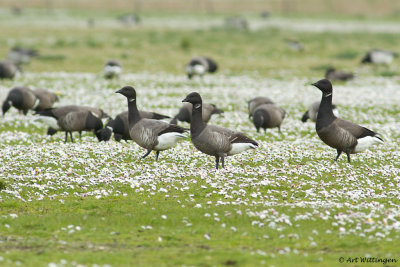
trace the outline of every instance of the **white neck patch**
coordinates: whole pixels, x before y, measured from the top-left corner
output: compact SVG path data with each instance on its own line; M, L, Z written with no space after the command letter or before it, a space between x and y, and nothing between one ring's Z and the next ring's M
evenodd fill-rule
M195 107L195 109L197 109L201 107L201 104L197 104L193 107Z
M131 102L135 101L135 99L133 98L129 98L128 101Z
M113 131L113 128L111 126L107 126L106 128L112 131Z
M332 91L331 93L325 94L324 93L324 97L328 97L332 95Z
M99 118L100 118L97 114L91 111L89 111L94 117Z
M33 109L34 109L39 105L40 101L38 98L37 98L32 108Z

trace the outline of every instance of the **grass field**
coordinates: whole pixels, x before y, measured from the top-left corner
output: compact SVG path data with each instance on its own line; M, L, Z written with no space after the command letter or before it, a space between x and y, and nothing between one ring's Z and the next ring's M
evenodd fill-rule
M188 92L199 91L207 102L215 104L225 111L224 115L213 117L211 123L242 131L260 143L259 149L227 158L227 169L215 171L213 158L196 151L188 138L171 150L161 153L159 161L155 163L153 154L143 160L138 159L145 151L131 142L97 142L89 132L74 143L63 143L64 135L46 136L46 127L35 120L31 113L24 117L13 108L0 122L0 266L355 266L375 266L368 263L350 262L349 258L366 257L398 260L385 266L399 266L400 200L399 124L400 72L398 57L390 66L363 66L358 63L366 51L373 48L397 50L400 38L397 32L379 33L376 24L397 25L392 18L365 22L365 28L356 26L352 32L343 33L334 28L326 32L316 31L311 22L301 29L284 29L290 18L280 17L275 27L267 27L249 14L250 21L259 26L248 31L228 30L221 26L224 16L215 14L205 27L206 17L197 14L190 19L191 24L182 26L182 15L167 14L160 18L153 14L144 17L142 25L127 27L114 22L115 14L92 13L60 11L59 17L41 10L29 10L26 18L12 16L3 10L0 22L7 25L0 33L0 54L3 58L9 49L17 44L38 49L41 57L32 60L22 75L13 81L2 80L0 84L0 100L5 99L9 88L19 84L45 88L60 94L61 101L56 105L79 104L100 107L113 116L126 109L126 100L113 92L125 85L132 85L138 90L138 108L174 116ZM313 101L320 99L320 92L309 84L322 78L327 65L356 72L358 78L348 83L334 83L334 100L342 117L381 133L386 143L353 157L349 165L344 156L334 165L335 151L323 144L317 136L312 122L302 123L299 118ZM248 119L246 101L259 94L271 97L288 112L280 135L275 128L259 135ZM189 81L184 74L184 65L193 55L210 55L220 64L220 73ZM121 59L124 66L124 73L120 79L109 81L101 77L102 64L109 58ZM304 52L293 51L285 44L285 39L296 39L304 43ZM353 25L354 17L329 22L337 25ZM90 28L85 24L88 16L94 16L97 26ZM327 23L322 17L313 22ZM299 23L309 19L297 17Z

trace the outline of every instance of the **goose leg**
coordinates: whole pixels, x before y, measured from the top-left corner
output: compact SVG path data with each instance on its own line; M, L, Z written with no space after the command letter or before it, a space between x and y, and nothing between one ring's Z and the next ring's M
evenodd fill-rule
M347 150L346 152L347 158L348 159L348 163L352 162L351 161L350 158L350 154Z
M224 163L225 157L221 157L222 168L225 168L225 161Z
M68 136L68 132L66 130L65 132L65 143L67 143Z
M141 157L143 159L148 156L151 152L153 150L147 150L146 154Z
M81 140L82 136L82 131L79 131L79 137Z
M216 156L216 169L218 169L219 165L219 156Z
M156 151L156 162L158 159L160 151Z
M69 132L71 140L71 142L75 142L73 140L72 132Z
M335 161L337 161L342 152L341 150L337 150L337 155L335 159Z

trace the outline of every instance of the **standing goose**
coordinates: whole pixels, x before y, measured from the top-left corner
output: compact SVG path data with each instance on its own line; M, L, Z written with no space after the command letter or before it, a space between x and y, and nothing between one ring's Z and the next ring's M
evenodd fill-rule
M184 128L158 120L142 118L137 108L136 97L136 92L134 88L130 86L126 86L115 92L126 96L128 103L128 116L130 137L140 146L147 150L146 154L141 157L144 158L150 154L154 149L156 152L156 160L158 160L159 152L171 148L176 145L179 139L186 138L184 134L186 130Z
M178 113L173 119L170 123L173 124L177 124L177 120L182 121L190 123L191 122L193 105L190 103L184 103L184 104L180 109ZM219 109L215 106L217 105L204 103L203 106L202 117L203 121L207 123L210 119L213 114L220 114L224 113L224 111L220 109Z
M322 97L318 113L316 124L316 130L318 135L322 141L331 147L337 149L337 156L335 160L336 162L342 152L346 153L349 163L350 161L350 154L358 153L366 149L372 145L383 143L383 140L375 132L351 122L338 118L333 114L332 107L332 95L333 91L331 81L324 79L312 84L322 91Z
M8 94L7 98L4 100L2 108L3 116L5 115L5 114L10 108L12 106L23 112L24 115L26 115L29 109L35 109L39 104L39 100L35 95L33 91L27 87L19 86L11 89Z
M303 115L301 119L302 122L304 123L309 119L314 122L316 122L317 118L317 116L320 104L320 101L315 101L317 102L312 103L309 108ZM339 113L336 107L336 105L332 104L332 110L334 115L338 117Z
M275 104L270 98L266 97L256 97L248 101L248 105L249 119L251 119L256 108L261 105L264 104Z
M222 127L211 125L207 125L202 119L202 97L196 92L192 92L181 102L188 102L194 105L192 112L192 119L190 127L191 140L195 147L202 152L211 156L215 156L216 160L216 169L218 169L220 160L221 158L222 168L224 168L225 157L239 153L249 149L254 149L258 147L258 143L244 135L243 133L230 130Z
M58 96L54 93L48 91L44 89L36 89L32 91L39 100L39 104L38 105L35 109L35 111L41 111L52 107L55 102L59 101L59 100Z
M263 128L265 133L267 128L273 128L278 127L279 132L281 132L280 127L284 118L285 118L286 112L285 110L274 104L262 104L255 109L253 116L253 122L257 130L258 133L261 127L262 128Z
M131 140L129 132L128 111L118 114L114 120L110 120L103 129L99 130L96 134L99 141L108 141L111 137L112 133L114 133L114 137L116 141L125 140ZM152 112L143 111L139 111L140 116L143 118L159 120L171 117L164 115Z
M190 79L195 75L197 75L201 77L206 73L213 73L217 71L218 67L217 63L212 59L207 57L195 57L187 64L186 68L186 72L189 79Z
M0 62L0 79L13 79L18 72L18 67L11 62L5 60Z
M354 78L354 74L352 73L337 70L334 68L329 68L326 70L325 77L327 79L333 81L337 80L338 81L346 81L350 80Z
M363 64L367 63L376 64L390 64L393 60L394 58L398 56L398 54L394 52L390 51L375 49L366 53L366 54L362 60L361 63Z
M101 120L93 111L87 110L81 110L75 111L69 113L65 116L61 117L58 121L58 125L60 126L61 130L65 131L65 142L67 142L68 136L68 132L70 135L71 142L73 142L72 132L75 131L79 132L86 131L92 131L95 133L103 127L103 124Z
M84 106L73 105L61 106L63 107L52 108L46 109L35 113L40 116L36 119L43 122L49 126L47 133L49 135L53 135L59 130L63 130L60 125L59 121L63 118L68 114L72 112L85 111L91 111L94 116L100 119L109 118L109 116L103 110L96 108ZM81 135L81 130L80 133Z

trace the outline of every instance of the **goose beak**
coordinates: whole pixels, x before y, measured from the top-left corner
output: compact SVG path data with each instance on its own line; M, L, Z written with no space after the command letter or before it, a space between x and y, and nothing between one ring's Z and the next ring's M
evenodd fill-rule
M317 87L317 82L310 84L312 85L316 87Z
M188 99L186 98L181 101L183 102L188 102Z
M121 94L122 93L122 89L117 90L115 93L120 93Z

